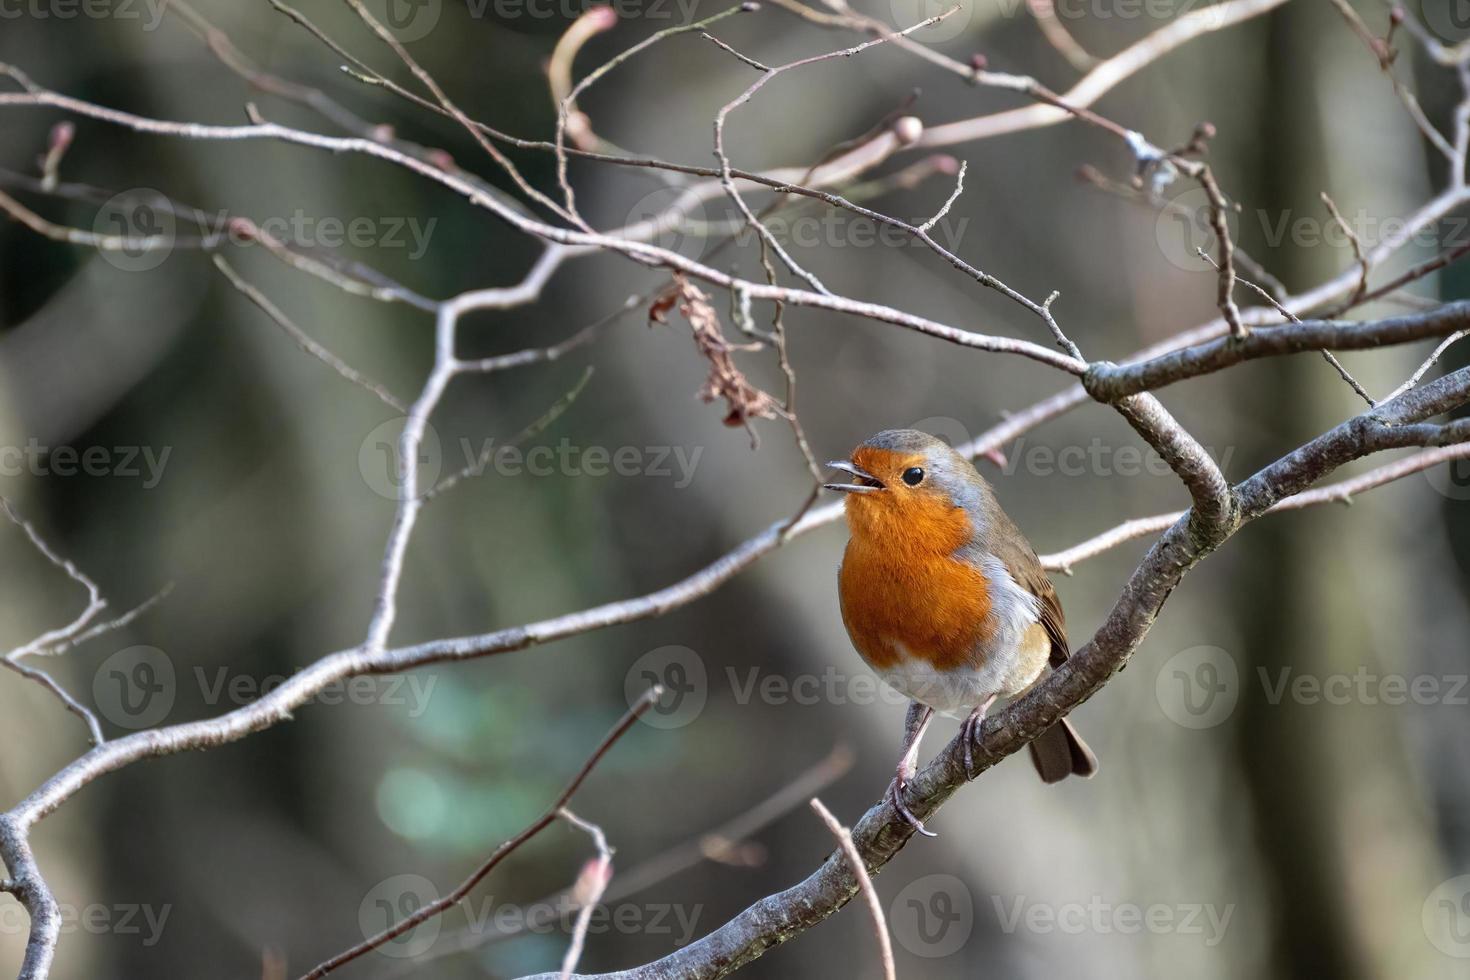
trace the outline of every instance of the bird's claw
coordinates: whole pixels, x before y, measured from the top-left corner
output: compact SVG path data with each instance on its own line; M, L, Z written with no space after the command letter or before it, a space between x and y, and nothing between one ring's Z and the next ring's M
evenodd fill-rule
M981 748L985 753L986 758L990 759L990 753L984 749L981 739L985 717L983 713L969 715L962 724L961 737L963 749L963 758L967 779L973 780L977 774L973 765L972 745Z
M986 761L991 757L991 753L980 741L980 733L985 727L985 717L996 698L991 698L968 715L960 725L960 741L964 748L964 778L973 780L978 774L975 770L975 755L970 747L975 746L985 753Z
M888 794L900 816L919 834L928 837L938 837L936 833L928 830L920 819L914 816L903 799L907 789L907 781L901 771L895 777L890 787Z

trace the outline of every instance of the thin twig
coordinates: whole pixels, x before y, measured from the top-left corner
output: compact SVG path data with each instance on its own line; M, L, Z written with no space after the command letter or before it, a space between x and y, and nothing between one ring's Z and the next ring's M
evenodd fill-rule
M479 475L497 454L521 445L555 423L575 401L592 377L594 369L589 365L574 385L554 403L538 418L506 442L498 446L488 441L474 460L458 471L445 478L424 492L425 502L442 494L466 479Z
M0 510L9 521L21 530L33 546L51 565L65 573L71 580L84 588L87 594L87 604L74 620L65 627L48 631L24 645L5 653L5 659L19 660L41 650L72 639L84 631L107 606L98 585L72 562L63 558L48 545L31 523L21 518L7 498L0 496Z
M575 332L565 340L548 347L529 348L520 351L462 362L460 369L465 372L488 373L534 364L555 362L574 350L591 342L609 326L648 301L643 296L633 295L612 311Z
M817 798L813 797L809 805L836 838L840 849L845 856L867 903L880 951L880 960L885 980L896 980L896 972L890 936L882 906L862 857L854 843L849 829L839 823L835 817Z
M389 407L401 413L409 411L406 405L382 385L359 372L316 341L296 324L260 290L242 278L221 255L213 255L213 264L235 288L261 310L295 342L300 349L329 367L345 380L367 391Z
M93 625L69 639L32 651L30 655L38 657L53 657L63 654L80 645L99 636L125 628L164 599L172 592L173 583L168 583L158 592L123 614L112 619Z
M1356 260L1360 269L1360 284L1349 301L1353 306L1362 301L1362 297L1367 293L1371 266L1361 240L1355 231L1342 215L1334 201L1324 190L1320 196L1334 220L1342 229L1349 240Z
M576 773L541 816L512 838L498 847L484 863L445 896L425 905L396 924L321 963L303 976L302 980L316 980L404 934L459 903L506 857L554 822L591 772L616 742L623 736L642 714L646 713L663 694L662 685L654 685L637 701L609 731Z
M741 94L720 108L714 120L714 151L721 168L721 181L727 195L735 204L749 226L755 229L762 239L792 272L807 282L817 294L832 295L818 278L799 264L752 211L735 185L731 161L725 147L725 128L728 117L737 109L746 104L769 82L785 72L839 58L851 57L888 40L890 36L881 36L852 46L801 59L768 69ZM953 7L891 36L901 37L945 19L960 8Z
M570 220L571 216L553 200L530 184L513 164L450 99L431 74L418 63L399 39L370 13L361 0L344 0L379 39L388 46L449 114L458 122L528 198L541 204L559 216Z
M13 671L22 676L39 684L61 701L65 709L82 720L88 729L89 741L92 746L100 746L106 741L97 717L91 710L80 703L53 678L44 671L21 663L9 657L0 658L0 665Z
M1376 402L1363 386L1330 350L1322 348L1319 350L1324 359L1335 369L1341 379L1351 387L1357 395L1365 401L1371 408ZM1268 303L1291 322L1300 325L1303 321L1295 314L1285 308L1276 297L1258 284L1239 277L1239 282L1261 295ZM1200 256L1213 265L1213 260L1201 249ZM1360 290L1366 285L1366 266L1365 264L1363 284Z
M956 186L951 194L936 214L922 224L918 226L920 231L927 232L948 213L963 191L968 162L962 161L956 177Z
M574 86L570 86L572 58L586 36L610 28L617 21L611 7L594 6L575 21L558 44L550 63L548 73L558 110L554 144L558 185L562 191L566 210L586 230L590 230L577 212L574 191L569 181L566 139L570 126L574 141L582 146L584 140L595 139L586 116L576 109L576 100L608 73L648 48L668 38L690 32L702 32L704 28L742 11L742 6L732 7L694 23L677 26L658 31L600 65Z
M741 846L759 831L799 807L812 796L824 790L851 769L855 756L850 746L839 744L823 759L744 812L709 831L703 832L624 872L614 878L603 898L609 902L621 900L661 883L702 862L713 861L745 868L760 862L748 853L759 845ZM554 913L546 912L547 919L528 914L511 925L491 931L468 927L445 938L452 940L451 948L431 951L382 978L391 980L417 973L428 962L478 949L489 944L505 941L529 931L539 931ZM528 909L548 908L568 895L565 891L533 903ZM444 938L437 945L446 946Z
M565 807L557 810L560 817L591 836L598 851L597 859L587 864L573 889L573 900L579 907L571 940L561 966L560 980L566 980L576 968L584 947L593 912L600 901L611 878L613 853L601 828L577 816Z
M1449 348L1457 342L1470 334L1470 330L1460 330L1445 338L1430 354L1404 383L1388 395L1383 401L1391 400L1416 386Z

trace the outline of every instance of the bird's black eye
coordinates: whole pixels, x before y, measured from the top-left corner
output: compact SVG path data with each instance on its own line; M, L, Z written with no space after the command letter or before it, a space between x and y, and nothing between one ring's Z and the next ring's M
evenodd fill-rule
M925 474L923 469L918 467L910 467L903 472L902 477L903 482L910 486L916 486L921 483L924 478Z

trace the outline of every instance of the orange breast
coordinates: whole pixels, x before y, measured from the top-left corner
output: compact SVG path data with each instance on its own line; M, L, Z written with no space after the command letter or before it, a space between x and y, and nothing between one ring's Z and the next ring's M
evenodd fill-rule
M845 625L857 650L873 668L881 671L897 664L902 655L896 644L902 644L912 656L924 658L939 669L950 670L968 666L991 607L986 578L979 570L950 556L970 538L971 527L963 509L939 506L924 514L866 507L859 513L850 508L849 519L852 531L839 576L840 606Z

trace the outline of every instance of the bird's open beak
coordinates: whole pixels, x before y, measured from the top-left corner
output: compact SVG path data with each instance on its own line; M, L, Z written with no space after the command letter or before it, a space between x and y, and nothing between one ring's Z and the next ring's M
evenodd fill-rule
M875 477L845 460L834 460L825 464L830 468L848 473L857 480L867 482L841 483L828 483L823 485L824 489L849 493L873 493L885 489L883 483Z

